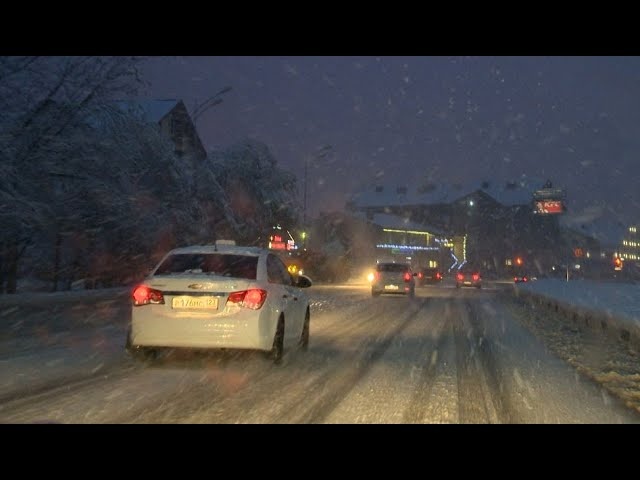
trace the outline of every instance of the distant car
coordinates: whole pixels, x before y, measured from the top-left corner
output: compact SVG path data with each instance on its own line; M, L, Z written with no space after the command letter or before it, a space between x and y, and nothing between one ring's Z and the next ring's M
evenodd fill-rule
M371 282L371 294L375 297L384 294L403 294L411 297L415 297L415 277L418 275L412 271L410 265L404 263L384 262L377 264Z
M521 274L516 274L514 277L514 283L524 283L537 280L537 277L524 273L519 273Z
M470 267L464 267L456 272L456 288L465 287L474 287L478 289L482 287L482 277L479 269Z
M440 283L443 279L443 275L441 271L437 268L423 268L418 270L416 280L418 286L423 286L427 284L435 284Z
M163 258L142 283L133 288L131 322L126 341L126 350L136 359L152 359L159 349L182 347L198 349L248 349L264 351L277 363L282 359L285 348L296 345L306 350L309 344L310 300L304 289L311 286L311 280L303 274L291 275L281 259L269 250L220 242L215 245L195 246L173 249Z

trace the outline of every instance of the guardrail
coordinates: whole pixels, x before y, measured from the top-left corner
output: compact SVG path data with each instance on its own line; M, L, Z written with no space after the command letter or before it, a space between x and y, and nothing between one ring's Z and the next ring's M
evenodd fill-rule
M66 291L45 293L47 292L27 292L12 294L4 294L0 295L0 307L11 306L35 306L45 304L63 304L79 302L83 302L100 301L119 298L127 296L133 290L129 287L118 287L103 289Z
M542 293L530 290L514 284L512 289L505 289L506 293L510 291L515 299L539 311L555 315L566 323L575 326L580 326L603 335L614 336L626 342L632 343L640 348L640 321L633 316L618 311L579 305Z

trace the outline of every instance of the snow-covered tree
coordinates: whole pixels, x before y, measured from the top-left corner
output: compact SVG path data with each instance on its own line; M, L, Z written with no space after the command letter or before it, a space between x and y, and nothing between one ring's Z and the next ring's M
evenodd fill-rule
M0 118L0 233L0 264L3 274L0 278L0 291L15 292L18 262L28 245L46 231L64 230L66 224L72 223L77 216L72 207L75 192L62 186L72 179L75 186L88 179L81 161L88 145L78 133L95 112L114 98L132 94L138 86L137 59L130 57L0 57L0 110L4 113Z
M72 282L85 278L87 286L122 284L142 274L169 249L178 245L213 242L216 238L233 237L240 243L254 243L276 224L295 225L297 216L295 176L277 167L276 160L264 144L247 140L215 154L200 164L177 156L171 140L162 134L157 124L149 123L114 101L132 97L140 84L136 68L138 59L130 57L0 57L0 173L0 292L15 293L20 272L51 282L52 289L70 288Z
M238 242L251 243L263 241L274 225L292 226L297 223L298 214L296 177L291 173L278 167L277 161L266 145L254 140L246 140L221 151L212 152L205 163L205 176L199 176L201 182L198 189L203 199L207 197L212 201L218 201L225 216L219 222L224 232L234 237Z

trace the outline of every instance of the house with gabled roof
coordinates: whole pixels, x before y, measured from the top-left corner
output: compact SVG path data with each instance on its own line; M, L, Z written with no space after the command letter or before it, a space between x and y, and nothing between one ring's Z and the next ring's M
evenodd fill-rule
M158 124L162 133L171 139L175 147L175 154L181 158L188 158L197 163L205 159L207 155L206 151L197 132L196 126L182 100L172 99L145 99L140 100L117 102L123 110L138 116L144 121Z

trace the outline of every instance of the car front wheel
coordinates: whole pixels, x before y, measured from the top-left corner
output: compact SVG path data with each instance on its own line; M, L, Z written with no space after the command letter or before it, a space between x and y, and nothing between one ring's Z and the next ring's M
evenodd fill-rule
M281 316L278 321L272 348L270 352L270 356L274 363L277 364L281 363L284 351L284 318Z
M302 333L299 344L301 349L304 351L308 350L309 341L310 335L310 312L308 307L306 311L305 318Z

